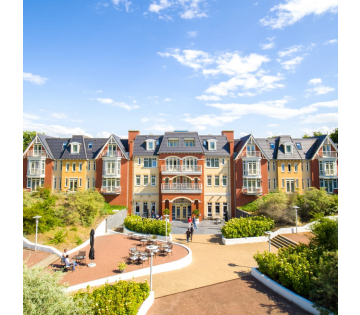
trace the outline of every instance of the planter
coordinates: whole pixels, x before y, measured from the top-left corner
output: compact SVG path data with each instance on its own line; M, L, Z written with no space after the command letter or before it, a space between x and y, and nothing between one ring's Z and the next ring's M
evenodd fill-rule
M124 268L123 270L119 270L120 273L124 273Z
M195 220L196 224L197 224L201 221L198 219Z

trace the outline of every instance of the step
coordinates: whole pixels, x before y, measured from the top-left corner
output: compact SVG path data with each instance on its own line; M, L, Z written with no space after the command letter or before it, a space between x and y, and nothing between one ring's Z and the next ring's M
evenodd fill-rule
M290 239L282 235L278 235L279 238L288 243L294 246L298 246L299 244L297 242Z

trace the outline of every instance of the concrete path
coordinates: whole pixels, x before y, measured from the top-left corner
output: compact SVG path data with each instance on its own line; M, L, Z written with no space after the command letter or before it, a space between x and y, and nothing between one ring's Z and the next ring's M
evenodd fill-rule
M223 315L244 314L248 315L269 314L290 314L294 315L309 314L297 306L289 302L259 282L251 276L246 276L241 278L220 283L200 288L155 299L154 303L147 314L150 315L160 315L167 314L176 315L191 314L216 315L220 314Z
M195 229L195 234L204 234L208 235L217 234L221 234L221 229L223 225L224 224L216 224L215 221L210 220L206 220L197 224L197 229ZM184 221L173 221L171 222L172 226L172 234L185 234L188 228L188 223Z
M155 292L155 298L211 285L229 280L238 279L242 276L249 275L251 268L257 265L252 256L258 251L262 252L268 249L268 243L258 243L238 245L230 245L226 246L221 244L221 235L194 235L194 240L187 246L192 250L193 260L191 264L185 268L178 270L153 275L153 289ZM186 245L186 239L185 235L173 235L173 242L181 243ZM136 278L135 281L144 281L146 278L149 283L149 276ZM272 252L277 252L276 248L272 246Z
M281 235L287 238L298 243L300 243L309 244L310 240L310 238L314 236L315 235L310 232L305 232L296 234L295 233L289 234L283 234Z

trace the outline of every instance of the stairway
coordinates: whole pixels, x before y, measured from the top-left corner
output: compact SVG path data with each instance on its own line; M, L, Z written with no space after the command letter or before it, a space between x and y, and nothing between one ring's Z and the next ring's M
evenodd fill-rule
M298 243L285 237L281 235L277 235L276 237L271 239L271 244L277 248L287 248L291 246L294 247L298 245Z

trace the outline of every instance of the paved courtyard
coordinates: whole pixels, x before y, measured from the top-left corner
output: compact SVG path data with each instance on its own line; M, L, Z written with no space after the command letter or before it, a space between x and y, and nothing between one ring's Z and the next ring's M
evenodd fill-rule
M23 260L27 266L28 267L30 268L31 267L48 257L52 255L53 254L41 251L35 251L31 249L23 248Z
M288 234L281 234L285 237L298 243L300 243L309 244L310 240L310 238L314 236L311 232L303 232L305 233L301 233L295 234L296 233Z
M221 234L221 229L224 224L216 224L215 221L211 220L205 220L197 224L197 229L195 229L195 234L204 234L208 235L217 234ZM173 221L171 222L172 226L172 234L185 234L188 228L188 223L184 221Z

